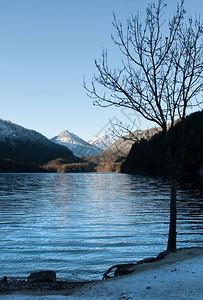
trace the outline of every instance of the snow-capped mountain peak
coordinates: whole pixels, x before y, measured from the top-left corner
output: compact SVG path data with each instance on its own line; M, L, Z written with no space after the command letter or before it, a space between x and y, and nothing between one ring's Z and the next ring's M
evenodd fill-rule
M103 150L96 146L90 144L81 138L76 135L77 134L72 133L67 130L63 130L59 135L51 139L51 141L65 146L69 148L74 154L74 155L79 157L82 156L93 156L101 153Z
M53 138L52 140L55 139L57 141L59 141L59 143L64 144L70 144L74 145L72 144L79 145L77 144L82 145L87 144L88 146L88 143L79 137L75 134L70 132L67 130L63 130L58 136Z
M105 150L113 144L116 140L117 139L112 136L112 135L105 134L97 136L92 139L88 141L88 143L98 147L102 149L103 150Z

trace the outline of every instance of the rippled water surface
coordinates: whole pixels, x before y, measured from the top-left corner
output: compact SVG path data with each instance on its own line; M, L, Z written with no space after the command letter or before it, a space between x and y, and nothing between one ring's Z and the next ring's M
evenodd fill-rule
M57 271L57 277L69 280L100 279L105 270L112 265L125 262L135 262L140 259L157 254L161 251L166 249L168 228L169 210L169 186L167 182L160 178L155 179L123 174L0 174L0 277L6 275L10 277L24 278L35 270L51 269ZM202 221L203 213L201 209L201 190L197 181L181 184L178 195L178 247L203 245L202 235L203 231Z

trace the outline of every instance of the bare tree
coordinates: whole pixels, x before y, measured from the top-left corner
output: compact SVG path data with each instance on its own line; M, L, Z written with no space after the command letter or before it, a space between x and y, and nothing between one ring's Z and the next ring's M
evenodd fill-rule
M137 112L146 119L153 122L161 128L164 134L164 141L167 146L167 159L171 185L170 214L170 224L167 250L176 250L176 203L177 181L183 162L185 148L184 131L184 125L188 108L200 108L202 101L198 97L202 90L202 76L203 64L202 60L203 54L202 39L203 27L200 18L184 20L185 18L184 0L177 4L176 11L173 17L167 22L164 18L164 10L166 6L164 0L158 0L157 4L153 3L148 6L146 10L146 20L144 26L141 21L138 13L129 18L125 27L114 15L114 20L113 24L115 31L115 36L112 36L113 41L119 48L122 55L122 68L110 68L108 58L107 50L103 50L101 60L95 60L97 73L93 78L91 88L84 84L89 96L94 98L94 104L104 107L112 106L129 108ZM172 147L171 138L171 131L175 124L177 119L181 124L181 137L177 143L176 148ZM106 93L102 94L100 86L104 87Z

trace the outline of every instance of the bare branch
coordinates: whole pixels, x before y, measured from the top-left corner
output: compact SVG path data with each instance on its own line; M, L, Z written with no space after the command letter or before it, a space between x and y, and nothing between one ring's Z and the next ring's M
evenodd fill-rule
M187 109L192 106L197 107L202 104L202 100L197 100L196 96L202 91L202 60L203 56L202 47L202 24L199 18L193 22L190 18L187 24L184 23L185 10L184 9L184 0L180 0L175 13L168 23L168 34L166 37L166 20L164 16L164 12L166 5L164 0L158 0L157 5L153 3L148 6L146 12L146 20L143 28L139 14L133 15L127 21L126 28L113 14L113 24L115 31L115 36L112 36L112 40L119 48L124 58L122 61L122 68L113 69L109 67L108 55L107 50L103 49L101 59L95 60L95 64L97 71L93 78L91 87L89 88L85 85L88 95L94 99L94 104L103 107L113 106L120 107L125 107L136 111L146 119L155 123L166 132L168 122L172 128L177 118L184 119L187 113Z

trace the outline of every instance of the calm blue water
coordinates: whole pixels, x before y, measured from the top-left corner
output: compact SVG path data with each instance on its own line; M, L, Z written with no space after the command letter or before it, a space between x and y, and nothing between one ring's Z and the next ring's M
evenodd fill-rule
M112 265L125 262L133 262L154 255L166 249L169 217L169 187L166 181L160 178L155 179L123 174L112 174L84 173L82 174L0 174L0 279L5 275L11 277L24 278L34 271L46 269L51 269L57 271L57 277L73 281L91 279L101 279L103 273ZM193 188L194 183L180 185L178 197L178 247L203 245L202 235L203 231L202 221L203 213L201 209L201 198L199 186Z

